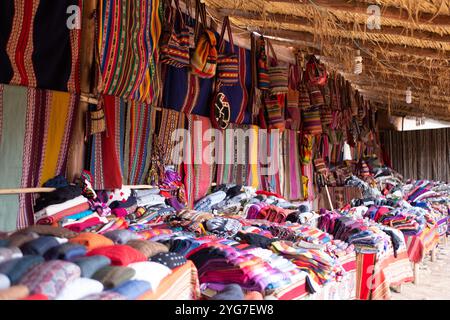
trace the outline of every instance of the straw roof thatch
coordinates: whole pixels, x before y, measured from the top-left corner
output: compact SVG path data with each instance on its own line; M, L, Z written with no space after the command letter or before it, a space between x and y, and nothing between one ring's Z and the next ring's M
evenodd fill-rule
M328 68L341 73L364 97L383 109L389 108L393 115L422 115L441 120L450 120L450 0L253 0L203 0L207 6L209 14L218 19L228 15L234 27L250 31L257 31L265 35L288 39L287 45L299 50L319 55ZM369 29L367 22L371 12L368 7L374 4L380 8L380 29ZM364 69L363 74L357 76L352 73L355 54L358 48L362 53ZM411 87L413 94L413 104L405 104L405 89Z

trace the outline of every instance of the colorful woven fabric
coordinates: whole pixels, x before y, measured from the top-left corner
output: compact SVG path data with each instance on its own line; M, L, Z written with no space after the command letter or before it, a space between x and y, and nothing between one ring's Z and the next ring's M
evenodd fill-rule
M301 181L301 177L300 156L298 146L298 135L296 131L290 130L286 130L283 134L282 140L284 169L284 179L283 194L287 200L298 200L303 199Z
M18 0L7 0L0 3L0 32L2 36L0 40L0 83L4 83L46 89L74 92L80 92L80 63L79 59L81 26L81 17L73 17L78 12L73 10L77 7L82 11L82 0L64 0L53 3L43 0L22 1Z
M51 178L65 172L69 143L77 97L67 93L11 86L0 85L0 143L0 174L2 178L0 184L1 188L38 187ZM13 230L17 227L24 227L33 223L32 210L32 195L20 195L18 201L16 196L10 196L2 197L3 208L6 215L2 215L0 226L3 230Z
M211 123L209 118L193 115L187 115L188 125L188 129L191 141L186 147L185 152L190 153L185 155L185 162L184 166L185 174L185 182L186 194L189 206L192 208L195 202L206 195L213 181L213 160L207 152L210 142L203 140L205 132L212 128Z
M80 277L81 272L79 267L75 264L70 262L58 260L45 262L35 267L31 270L20 280L20 284L26 285L29 289L31 294L37 294L39 293L44 294L50 298L48 299L55 299L60 292L64 289L66 283Z
M281 193L280 176L280 161L279 157L280 153L280 145L279 132L276 131L265 134L260 134L259 140L260 158L261 189L270 191L279 194Z
M152 116L153 110L150 105L140 104L133 102L129 102L127 108L124 141L120 140L123 144L122 170L123 174L124 184L133 185L145 184L150 166L151 155L152 137L151 133L152 127Z
M129 1L101 0L99 6L97 32L98 51L100 64L101 79L99 85L103 93L136 100L142 102L151 103L159 93L156 64L158 60L158 43L161 32L161 19L159 10L160 0Z
M123 133L123 124L120 120L121 111L125 108L122 101L118 98L111 96L103 96L107 131L92 136L91 159L90 168L93 178L92 184L94 189L98 190L107 189L118 189L122 187L122 172L120 164L121 156L120 144Z
M286 94L282 93L274 94L267 95L264 99L264 103L266 111L267 121L270 129L278 129L283 130L285 127L284 113L284 109Z
M319 108L314 108L313 106L313 108L306 110L302 110L302 114L303 128L304 132L310 134L314 135L321 134L322 132L322 125L320 116L320 112Z

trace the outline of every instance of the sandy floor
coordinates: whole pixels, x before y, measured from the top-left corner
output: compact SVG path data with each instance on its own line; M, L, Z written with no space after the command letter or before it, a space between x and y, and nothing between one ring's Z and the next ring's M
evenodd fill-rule
M448 241L446 246L440 244L437 250L436 258L435 262L431 262L430 255L426 257L420 266L419 280L418 284L409 283L402 286L401 293L396 293L392 292L392 300L407 300L411 299L416 300L450 300L450 241Z

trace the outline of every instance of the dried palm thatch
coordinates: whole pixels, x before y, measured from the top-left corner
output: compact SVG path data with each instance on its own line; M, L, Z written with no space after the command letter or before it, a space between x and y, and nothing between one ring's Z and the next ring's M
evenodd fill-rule
M250 30L290 40L289 45L303 51L311 51L319 54L330 69L341 73L354 84L356 88L362 88L361 92L368 99L384 108L388 105L386 92L395 87L396 91L391 106L393 113L399 112L411 115L420 113L439 119L450 120L450 0L272 0L204 0L211 14L219 19L227 14L234 25L244 30ZM381 29L369 28L367 22L371 12L368 7L374 4L379 5L381 17ZM361 50L364 61L364 73L357 76L352 74L354 56L357 49ZM402 93L407 87L412 87L414 95L413 104L405 105Z

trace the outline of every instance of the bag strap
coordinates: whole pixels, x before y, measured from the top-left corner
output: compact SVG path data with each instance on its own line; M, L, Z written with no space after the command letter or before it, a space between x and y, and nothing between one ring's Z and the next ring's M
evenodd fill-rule
M295 90L297 90L298 89L300 80L299 71L298 65L289 64L289 88Z
M222 27L222 29L219 42L219 51L221 54L224 49L225 45L225 38L224 40L225 31L229 32L228 33L228 37L231 49L231 53L233 54L235 53L234 49L234 45L231 27L230 23L229 18L227 15L224 19Z
M268 40L270 39L267 39L267 43L269 47L270 51L271 51L273 56L272 57L274 60L276 65L278 64L278 60L274 49L270 41ZM268 60L270 64L269 52L268 53Z
M201 9L202 4L201 4L200 0L196 0L195 19L195 28L194 32L195 42L197 42L200 35L200 29L201 27L205 28L205 27L200 20L203 20L202 16Z
M181 23L181 28L184 28L185 27L185 23L183 14L181 10L179 0L174 0L175 4L175 7L179 15ZM172 22L175 24L175 21Z

